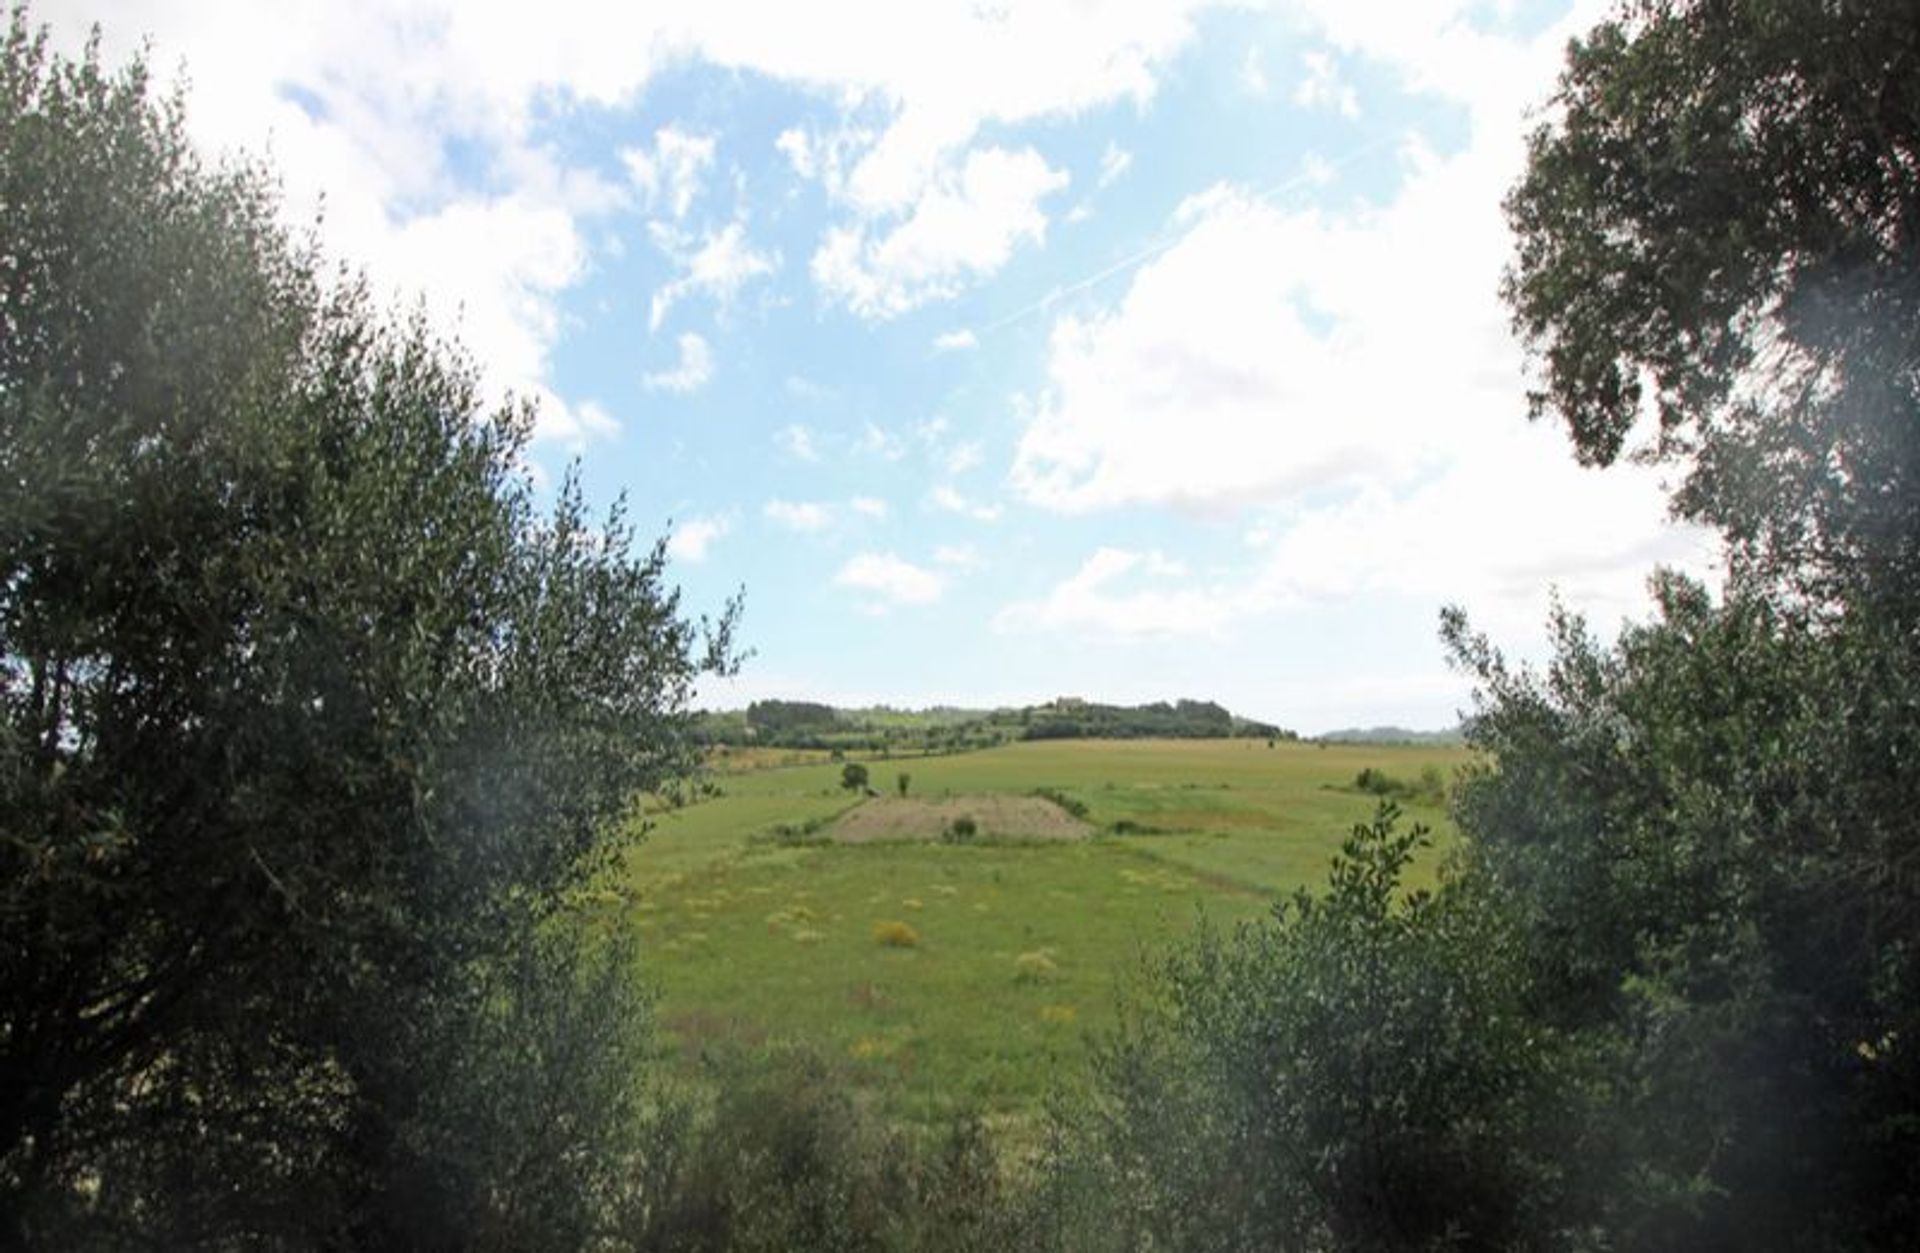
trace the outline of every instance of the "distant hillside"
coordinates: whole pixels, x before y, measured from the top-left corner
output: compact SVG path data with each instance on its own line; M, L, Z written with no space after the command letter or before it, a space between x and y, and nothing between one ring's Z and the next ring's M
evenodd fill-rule
M1348 728L1327 732L1314 738L1328 743L1458 745L1466 743L1463 732L1458 728L1430 731L1417 731L1397 726L1388 725L1365 728Z
M697 715L697 733L709 743L875 752L942 752L984 747L1019 740L1074 738L1203 738L1242 737L1297 740L1293 731L1235 715L1214 701L1183 700L1134 706L1108 705L1069 697L1034 706L974 710L950 707L910 711L883 706L844 710L813 701L758 700L743 710L707 712Z

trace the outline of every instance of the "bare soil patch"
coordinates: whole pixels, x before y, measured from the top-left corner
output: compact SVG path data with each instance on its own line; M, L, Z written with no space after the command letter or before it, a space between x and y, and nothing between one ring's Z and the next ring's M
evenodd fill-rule
M826 829L826 834L839 841L851 843L886 841L936 840L957 818L972 817L980 839L1068 840L1086 837L1093 829L1046 798L1027 796L984 794L931 798L875 796L845 813Z

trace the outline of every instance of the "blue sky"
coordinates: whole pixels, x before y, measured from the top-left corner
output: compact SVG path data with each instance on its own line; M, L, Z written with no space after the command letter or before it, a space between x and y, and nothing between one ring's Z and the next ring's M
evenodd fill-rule
M1526 423L1524 362L1495 294L1510 244L1498 209L1568 37L1597 16L1588 3L1113 4L1097 0L770 4L199 3L59 5L38 10L69 48L98 20L113 58L149 37L156 67L191 78L190 125L207 149L270 152L297 223L325 203L325 239L400 305L416 299L472 349L491 388L533 398L542 416L528 471L549 486L574 461L594 501L625 493L642 529L667 536L688 607L710 610L744 586L749 665L705 698L728 706L768 695L903 705L1201 697L1309 732L1352 723L1448 724L1468 698L1436 640L1438 608L1456 602L1517 655L1538 656L1551 591L1604 627L1645 612L1644 578L1657 562L1704 569L1715 555L1707 537L1666 523L1658 477L1643 469L1579 470L1556 429Z

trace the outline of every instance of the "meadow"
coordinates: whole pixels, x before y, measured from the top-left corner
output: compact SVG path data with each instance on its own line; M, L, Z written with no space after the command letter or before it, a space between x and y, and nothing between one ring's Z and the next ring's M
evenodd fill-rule
M1033 741L944 757L862 758L881 797L871 800L840 787L842 765L820 756L736 754L718 764L717 795L647 815L649 827L605 895L633 913L669 1047L691 1073L705 1054L801 1045L842 1060L854 1085L895 1121L933 1124L961 1106L1005 1124L1027 1119L1057 1084L1072 1084L1082 1071L1090 1034L1113 1022L1117 993L1159 949L1203 923L1225 927L1267 911L1277 897L1323 882L1329 858L1350 826L1371 816L1379 799L1353 786L1363 769L1406 781L1448 774L1468 758L1462 749L1236 740ZM909 794L948 814L971 799L1051 794L1081 816L1090 835L1080 839L836 842L832 823L851 808L890 800L904 771ZM1429 877L1452 832L1436 796L1402 800L1408 819L1433 826L1436 840L1418 870Z

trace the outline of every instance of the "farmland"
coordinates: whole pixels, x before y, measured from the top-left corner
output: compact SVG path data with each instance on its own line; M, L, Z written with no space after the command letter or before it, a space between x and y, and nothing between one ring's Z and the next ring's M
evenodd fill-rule
M843 1060L856 1084L896 1119L931 1123L962 1104L1004 1120L1032 1114L1052 1086L1076 1076L1091 1032L1112 1021L1117 988L1154 949L1206 920L1223 926L1265 911L1276 896L1322 880L1329 856L1349 826L1371 815L1378 798L1353 786L1363 769L1399 783L1445 775L1467 758L1460 748L1308 744L1239 740L1034 741L950 756L864 760L879 796L869 799L841 787L841 764L819 757L731 755L715 778L719 795L658 813L603 898L633 912L669 1044L688 1065L713 1047L756 1050L797 1043ZM1411 819L1432 825L1442 846L1450 833L1432 792L1402 801ZM1019 816L1035 805L1054 813L1046 838L1020 839ZM938 838L958 814L980 814L978 837L956 843ZM926 829L889 828L891 839L872 833L918 812ZM897 795L901 772L909 776L906 801ZM1431 876L1437 849L1419 867Z

